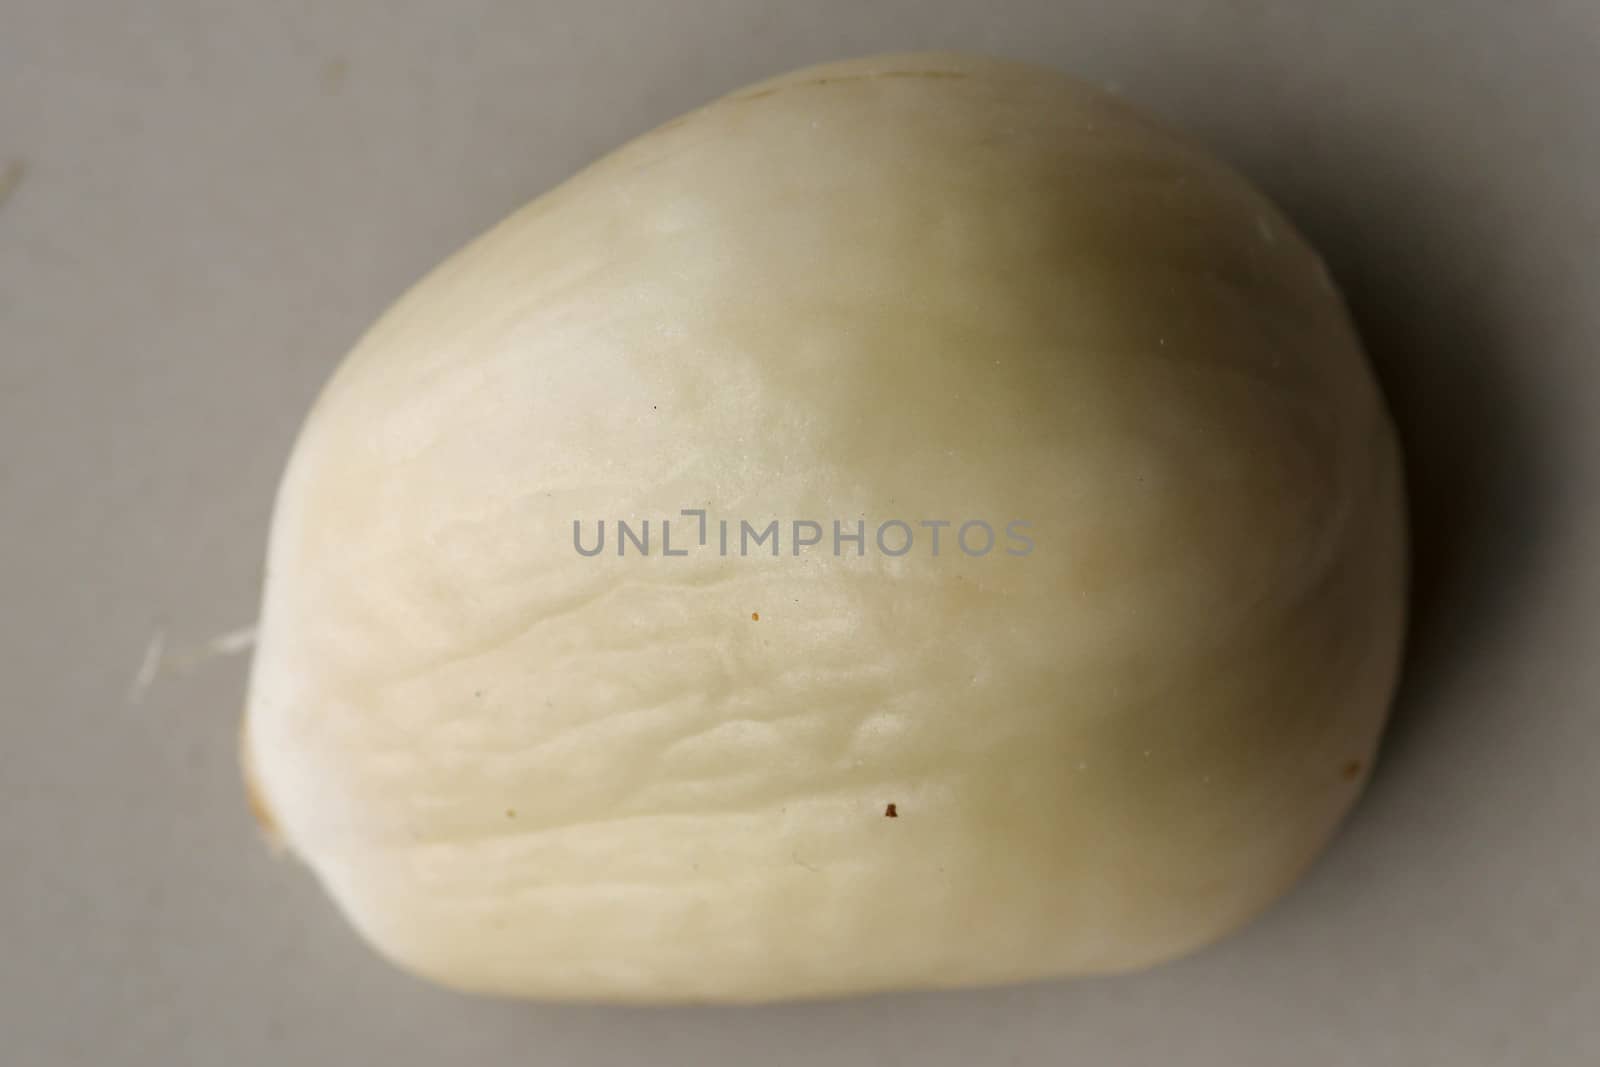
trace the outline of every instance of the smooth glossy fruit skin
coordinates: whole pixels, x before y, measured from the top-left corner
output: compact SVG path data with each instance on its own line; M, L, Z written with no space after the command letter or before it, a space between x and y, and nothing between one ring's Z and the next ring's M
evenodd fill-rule
M1395 435L1346 313L1318 257L1264 198L1206 153L1121 103L1047 70L960 55L867 58L799 71L732 94L622 147L451 257L383 317L339 369L303 429L278 500L243 748L256 795L279 832L375 948L410 971L461 989L565 1000L742 1001L993 983L1138 968L1188 952L1228 932L1278 898L1318 853L1366 779L1397 675L1406 591L1403 506ZM754 523L867 519L868 551L803 553L661 556L658 521L691 507ZM870 531L893 519L1028 521L1030 554L944 552L885 556ZM654 520L653 554L579 556L572 523Z

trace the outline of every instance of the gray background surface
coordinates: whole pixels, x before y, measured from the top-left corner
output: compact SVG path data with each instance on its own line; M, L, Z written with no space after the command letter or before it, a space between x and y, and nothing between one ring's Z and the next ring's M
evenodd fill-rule
M953 2L595 1L588 3L0 2L0 430L0 1061L33 1064L1099 1064L1575 1064L1600 1061L1600 716L1600 10L1590 2ZM1413 652L1393 729L1372 789L1329 854L1291 897L1240 936L1185 962L1140 977L753 1009L627 1010L478 1001L436 991L391 970L360 945L302 871L261 848L241 800L233 756L246 657L202 657L204 641L253 620L272 492L298 423L319 385L360 330L404 287L468 238L605 150L714 95L792 66L851 54L932 47L978 50L1051 63L1105 83L1196 133L1268 189L1327 252L1379 365L1409 448L1419 567ZM167 633L163 666L140 700L131 686L153 635Z

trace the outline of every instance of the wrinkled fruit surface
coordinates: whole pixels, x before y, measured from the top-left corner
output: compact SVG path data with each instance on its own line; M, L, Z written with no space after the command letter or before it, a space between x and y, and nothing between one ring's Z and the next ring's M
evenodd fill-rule
M1345 310L1316 255L1265 198L1197 147L1117 102L1047 70L938 54L882 57L804 70L732 94L627 145L526 207L442 265L383 317L344 362L309 417L280 490L243 745L247 774L264 815L373 946L406 969L461 989L561 999L749 1000L1000 982L1143 967L1216 939L1276 899L1317 854L1365 781L1394 684L1403 621L1404 541L1396 439ZM761 532L776 519L778 540L741 551L741 521ZM649 555L616 534L650 525Z

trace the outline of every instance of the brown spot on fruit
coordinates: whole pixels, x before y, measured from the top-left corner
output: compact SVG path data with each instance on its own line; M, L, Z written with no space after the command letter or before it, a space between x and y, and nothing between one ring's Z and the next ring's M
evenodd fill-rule
M283 836L270 806L266 800L256 773L243 721L239 733L239 762L248 810L266 839L277 851L286 848Z
M752 621L760 621L760 617L758 612L752 612L751 617Z
M887 818L898 818L897 804L891 802L887 804L884 814Z
M1343 778L1348 781L1352 781L1358 778L1363 768L1362 760L1350 760L1344 766L1342 770Z

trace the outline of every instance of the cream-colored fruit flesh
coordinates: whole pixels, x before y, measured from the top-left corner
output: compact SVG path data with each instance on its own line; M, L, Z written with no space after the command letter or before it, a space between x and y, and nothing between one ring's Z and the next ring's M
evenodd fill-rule
M337 372L305 425L278 497L244 740L253 786L278 832L375 948L408 970L460 989L559 999L740 1001L968 985L1140 968L1220 937L1279 897L1317 854L1364 782L1392 694L1403 627L1405 549L1396 439L1346 313L1318 258L1266 199L1205 153L1120 103L1040 68L961 56L913 54L829 64L741 90L632 142L523 209L438 268L381 318ZM573 521L661 519L698 506L735 521L867 519L868 552L664 557L574 552ZM1029 521L1028 556L942 551L887 558L870 541L878 521Z

